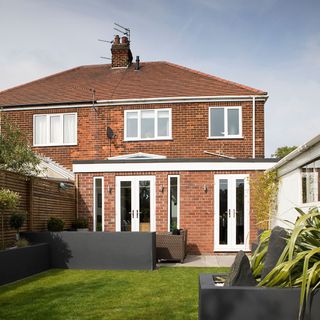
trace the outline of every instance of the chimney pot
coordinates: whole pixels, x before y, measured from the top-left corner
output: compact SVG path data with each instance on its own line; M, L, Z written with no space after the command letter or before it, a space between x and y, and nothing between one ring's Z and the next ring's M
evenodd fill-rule
M136 61L135 70L139 70L140 68L140 61L139 56L136 56Z
M126 36L122 36L121 41L122 44L124 44L128 43L128 38Z
M115 35L114 40L114 42L112 43L116 44L120 44L120 39L119 35Z

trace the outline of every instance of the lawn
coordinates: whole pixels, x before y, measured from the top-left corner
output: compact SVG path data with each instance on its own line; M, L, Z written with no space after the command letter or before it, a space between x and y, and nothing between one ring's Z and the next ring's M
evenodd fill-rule
M87 319L197 319L198 299L198 273L217 273L226 272L228 268L177 268L163 267L154 271L116 271L52 270L16 283L0 287L0 320L6 320L17 319L22 320L61 319L65 320L74 319L80 320Z

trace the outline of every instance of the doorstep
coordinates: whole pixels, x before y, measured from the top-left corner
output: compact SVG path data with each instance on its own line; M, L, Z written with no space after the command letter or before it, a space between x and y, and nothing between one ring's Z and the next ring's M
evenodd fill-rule
M170 262L168 261L157 263L157 267L163 267L161 266L172 267L230 267L232 264L234 260L235 256L235 254L232 254L228 255L187 255L183 263L177 262Z

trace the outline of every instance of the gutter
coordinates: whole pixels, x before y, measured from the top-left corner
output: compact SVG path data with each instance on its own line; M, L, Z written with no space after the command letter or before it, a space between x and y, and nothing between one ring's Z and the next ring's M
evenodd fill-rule
M277 169L283 166L289 162L296 158L301 154L312 147L316 144L320 142L320 134L318 135L312 139L300 146L296 149L283 158L276 164L271 168L267 171Z
M202 96L180 97L170 97L148 98L126 99L102 100L98 100L94 103L96 107L124 105L137 105L152 104L165 104L184 103L207 102L225 102L248 101L252 101L252 96L244 95L240 96ZM20 106L3 106L3 111L8 111L31 110L35 109L38 110L50 109L69 108L83 108L92 107L92 103L90 104L63 104L59 105L55 104ZM268 95L256 95L254 100L261 101L265 101L268 99Z
M255 143L256 145L255 135L256 131L255 128L256 104L256 98L254 95L252 98L252 107L253 105L252 112L252 158L255 158Z

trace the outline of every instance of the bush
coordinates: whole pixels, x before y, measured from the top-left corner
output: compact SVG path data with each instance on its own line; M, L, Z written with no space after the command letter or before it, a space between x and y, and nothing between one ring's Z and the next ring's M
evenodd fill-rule
M86 218L82 217L81 217L77 219L74 225L76 229L81 229L88 228L88 220Z
M16 241L16 246L20 248L22 247L26 247L30 245L29 244L28 240L27 240L23 238L20 239Z
M15 209L17 206L20 198L19 194L8 189L3 189L3 187L0 191L0 210L2 210Z
M63 231L64 227L64 223L62 219L58 218L54 218L52 217L48 220L47 225L48 232L49 231L58 232Z
M23 213L13 213L10 218L10 227L18 231L16 232L20 232L19 231L23 225L26 219L26 215Z

